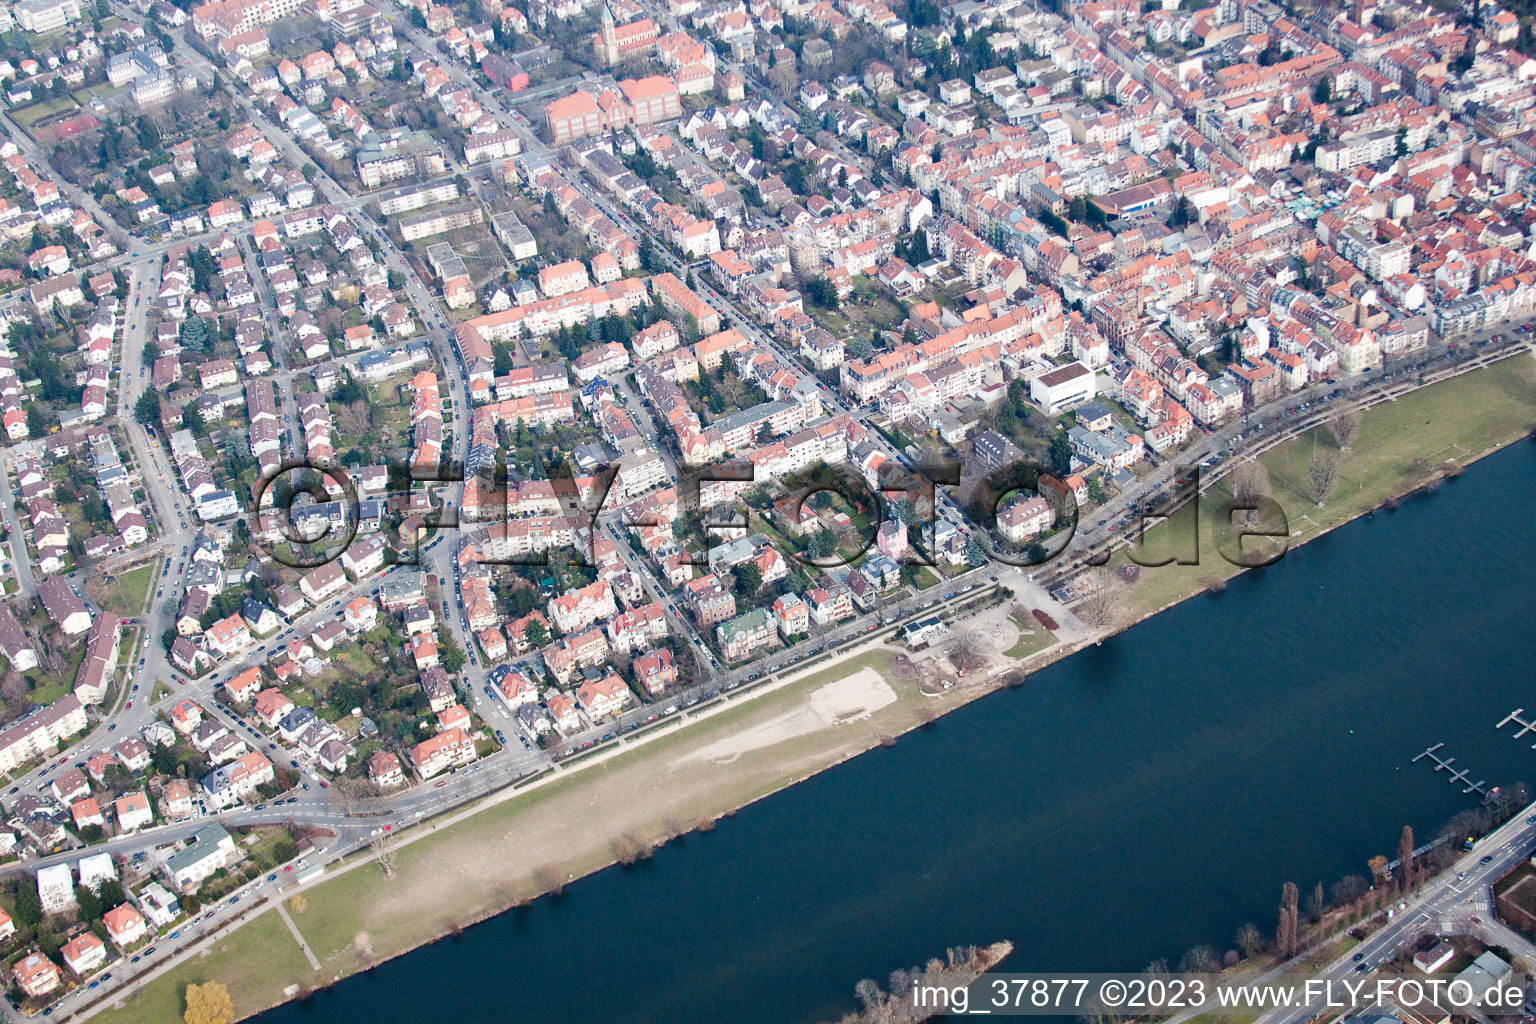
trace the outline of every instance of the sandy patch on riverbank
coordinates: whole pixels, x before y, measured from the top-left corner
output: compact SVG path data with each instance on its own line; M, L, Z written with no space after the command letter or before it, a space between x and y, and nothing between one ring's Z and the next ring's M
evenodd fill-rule
M773 746L790 739L833 726L866 718L897 700L897 694L878 672L864 667L848 677L822 686L807 696L804 706L700 748L673 762L672 769L698 761L729 764L747 752Z

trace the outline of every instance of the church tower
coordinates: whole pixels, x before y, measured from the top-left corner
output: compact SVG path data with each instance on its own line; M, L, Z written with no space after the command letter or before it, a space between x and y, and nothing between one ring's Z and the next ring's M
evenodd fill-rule
M601 56L605 63L609 65L617 64L619 57L619 51L614 22L608 5L605 1L603 5L600 36L601 44Z

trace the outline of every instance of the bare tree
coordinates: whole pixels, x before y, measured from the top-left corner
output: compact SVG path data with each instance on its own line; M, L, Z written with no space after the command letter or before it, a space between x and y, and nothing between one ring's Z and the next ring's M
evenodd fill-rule
M0 681L0 697L7 702L24 698L28 692L26 680L21 674L12 669L7 671Z
M1118 591L1107 569L1101 567L1090 571L1080 578L1078 589L1084 596L1074 610L1079 619L1091 626L1102 627L1110 625L1116 617L1118 602Z
M788 60L781 60L772 67L767 73L768 83L782 96L789 97L794 95L799 83L799 76L792 62Z
M372 422L371 409L366 401L359 399L341 407L336 421L342 433L360 437L367 434Z
M1398 874L1401 887L1405 892L1412 888L1415 883L1415 875L1414 852L1415 847L1414 834L1411 826L1405 825L1401 834L1398 850Z
M1180 973L1209 973L1218 970L1218 960L1214 951L1209 945L1199 945L1188 950L1181 958L1179 965Z
M1239 504L1252 506L1260 499L1270 497L1271 487L1268 471L1262 462L1254 460L1239 464L1232 473L1232 485L1234 496Z
M1237 930L1235 938L1236 943L1245 958L1251 958L1258 954L1263 949L1264 941L1258 928L1253 923L1246 923Z
M1309 461L1308 472L1312 497L1319 508L1333 493L1337 484L1338 466L1336 457L1331 453L1318 449Z
M379 791L374 784L362 779L346 777L338 777L330 787L335 800L340 804L344 814L351 817L369 800L377 796Z
M952 664L962 673L982 666L992 647L980 631L972 627L966 627L957 631L948 646L947 655Z
M1312 894L1308 897L1307 907L1308 915L1318 922L1323 918L1326 905L1323 883L1319 881L1315 884Z
M370 837L369 844L370 849L387 879L394 879L398 851L390 834L381 832L380 834Z
M1281 957L1289 958L1295 955L1298 944L1298 904L1299 892L1297 886L1289 881L1283 886L1276 937L1276 951Z
M1340 451L1351 452L1359 433L1362 417L1360 409L1352 404L1343 404L1336 409L1329 423L1330 430Z

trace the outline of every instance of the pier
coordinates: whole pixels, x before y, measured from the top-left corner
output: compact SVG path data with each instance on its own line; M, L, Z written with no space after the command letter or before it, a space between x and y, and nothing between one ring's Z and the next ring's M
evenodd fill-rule
M1513 734L1512 738L1519 739L1531 732L1536 731L1536 720L1528 721L1520 717L1525 712L1523 707L1514 710L1495 726L1496 730L1501 730L1507 724L1512 722L1519 726L1519 731ZM1536 744L1532 744L1532 749L1536 749Z
M1448 782L1453 785L1466 782L1462 792L1466 794L1477 793L1487 800L1491 795L1486 787L1486 781L1469 782L1470 770L1454 768L1455 758L1441 758L1438 752L1445 744L1437 743L1412 758L1412 763L1427 757L1435 763L1434 772L1446 771L1448 775Z

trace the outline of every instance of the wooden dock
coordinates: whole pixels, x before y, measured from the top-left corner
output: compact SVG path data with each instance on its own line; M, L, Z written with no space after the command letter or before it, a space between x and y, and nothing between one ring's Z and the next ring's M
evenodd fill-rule
M1520 717L1524 712L1524 708L1517 708L1508 715L1495 726L1496 730L1501 730L1506 725L1512 722L1520 727L1518 732L1514 733L1512 738L1519 739L1531 732L1536 731L1536 720L1528 721ZM1532 743L1532 749L1536 749L1536 743Z
M1461 792L1465 794L1477 793L1487 799L1491 796L1484 780L1470 783L1470 769L1458 769L1454 767L1455 758L1441 758L1438 752L1445 744L1437 743L1412 758L1412 763L1427 757L1435 763L1434 772L1446 771L1448 775L1447 781L1452 785L1467 783Z

